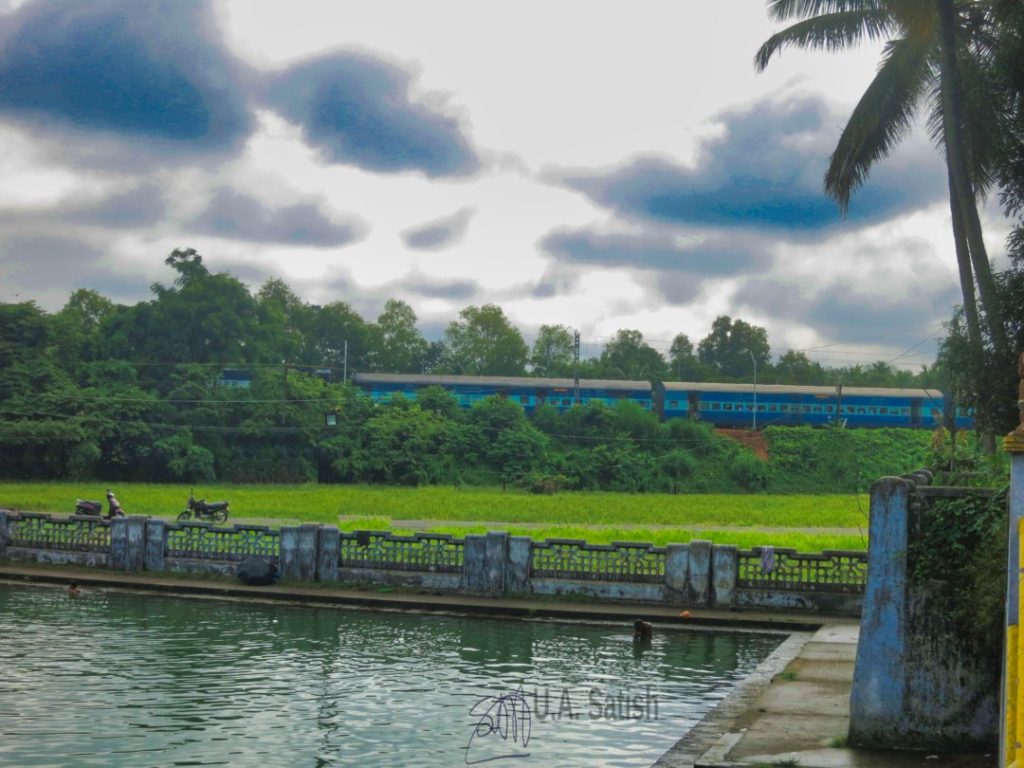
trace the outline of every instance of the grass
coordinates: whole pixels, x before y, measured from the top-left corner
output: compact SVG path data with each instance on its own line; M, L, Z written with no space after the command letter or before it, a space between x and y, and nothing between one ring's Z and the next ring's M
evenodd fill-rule
M574 493L540 496L516 490L469 487L435 487L405 488L331 485L208 485L195 487L197 498L230 500L232 518L338 524L344 529L393 530L402 521L417 521L416 529L460 536L496 528L536 538L574 538L602 544L614 541L644 541L661 545L699 539L744 547L770 545L810 551L866 548L867 497L852 495L698 495ZM0 508L59 513L70 513L77 497L102 499L106 483L23 483L0 483ZM126 512L174 518L184 508L190 486L131 483L117 483L113 487ZM801 530L757 531L758 527L811 529ZM815 528L846 528L850 531L819 531Z

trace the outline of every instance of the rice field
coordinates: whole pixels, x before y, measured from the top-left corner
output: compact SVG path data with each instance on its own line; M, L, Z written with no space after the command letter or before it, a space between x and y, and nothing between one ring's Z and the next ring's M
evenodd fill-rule
M361 529L450 533L454 535L500 530L536 538L580 538L591 542L640 541L662 544L700 539L746 547L767 544L809 551L867 548L868 497L861 495L694 495L583 493L564 492L547 497L511 489L469 487L431 487L409 488L330 485L212 485L195 487L196 498L231 501L231 522L255 522L272 525L305 522L339 525L346 530ZM102 483L0 483L0 508L70 514L78 497L102 500L107 486ZM123 483L112 486L126 512L173 518L183 509L190 491L187 485Z

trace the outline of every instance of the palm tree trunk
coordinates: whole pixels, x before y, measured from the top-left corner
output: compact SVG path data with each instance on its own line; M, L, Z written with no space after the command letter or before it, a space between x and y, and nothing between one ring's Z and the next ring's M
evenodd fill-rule
M973 349L981 349L981 334L970 254L958 199L956 195L951 168L947 157L947 164L951 217L961 288L962 289L964 314L967 326L968 340Z
M975 195L967 161L962 125L964 103L958 70L956 46L956 11L954 0L936 0L940 26L940 83L943 113L943 129L948 171L951 183L951 198L956 198L974 272L977 278L979 295L989 333L997 352L1001 353L1007 349L1007 339L997 292L983 239Z

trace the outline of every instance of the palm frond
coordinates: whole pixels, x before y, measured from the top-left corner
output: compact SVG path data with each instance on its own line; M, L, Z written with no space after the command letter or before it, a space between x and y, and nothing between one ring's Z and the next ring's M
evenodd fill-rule
M808 18L831 14L867 10L885 10L886 0L768 0L768 13L770 18L777 21L785 21L796 18Z
M890 16L882 10L857 10L840 12L819 16L799 22L771 36L761 47L755 56L755 67L759 72L765 69L773 55L787 47L834 51L853 46L865 40L874 40L886 38L893 30Z
M990 70L990 63L982 56L962 45L957 52L958 76L964 100L964 108L960 116L960 130L967 159L971 183L976 195L984 196L995 182L998 171L1000 143L1003 139L1002 129L1005 124L1004 103L997 92L996 79ZM929 95L929 112L927 124L930 137L937 147L946 152L945 114L940 81L934 84Z
M912 124L919 102L934 76L930 59L932 49L927 40L915 37L896 40L886 44L882 63L875 77L859 101L842 133L827 170L824 185L826 193L836 200L843 214L847 213L852 193L863 184L875 162L887 156L903 137Z

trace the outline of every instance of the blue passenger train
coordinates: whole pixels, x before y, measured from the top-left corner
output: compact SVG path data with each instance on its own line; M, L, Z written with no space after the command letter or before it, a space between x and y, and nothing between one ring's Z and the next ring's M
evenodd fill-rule
M734 384L713 383L628 381L580 379L577 394L574 379L369 373L354 375L353 382L376 402L385 402L398 393L413 400L419 389L437 385L453 393L462 407L470 407L484 398L495 395L516 401L530 414L544 403L563 411L577 402L584 405L596 401L608 405L631 400L642 408L655 411L661 420L680 418L704 421L720 427L811 426L840 425L853 428L903 427L932 429L948 420L943 394L937 390L917 389L768 385ZM958 429L973 429L973 411L956 408L955 424Z
M385 402L398 393L413 400L418 390L431 386L439 386L452 393L462 407L470 407L484 398L495 395L513 400L521 405L528 414L544 403L549 404L563 411L574 405L576 396L574 379L555 378L505 377L368 373L354 375L353 382L377 402ZM652 386L648 381L584 380L579 381L579 403L584 404L597 401L612 405L623 400L630 400L646 410L655 408Z

